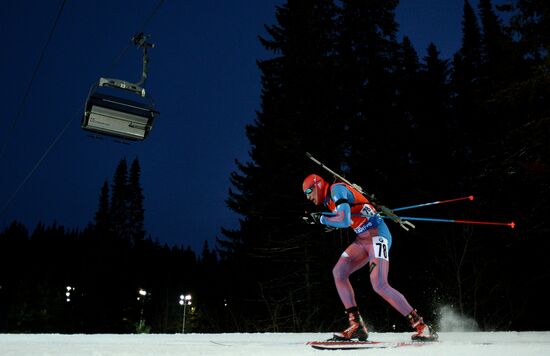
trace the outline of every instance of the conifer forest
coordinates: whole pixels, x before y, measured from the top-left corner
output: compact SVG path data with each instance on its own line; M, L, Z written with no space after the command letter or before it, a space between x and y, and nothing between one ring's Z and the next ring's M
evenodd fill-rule
M245 130L250 146L248 161L237 161L228 186L227 206L239 216L238 229L223 228L214 245L206 243L200 252L187 247L162 245L145 231L147 192L142 189L140 160L121 158L111 181L97 183L98 206L87 227L68 231L60 221L27 226L15 221L0 233L0 332L119 333L181 333L183 307L177 302L184 288L194 297L186 310L186 332L274 332L335 331L347 322L335 288L331 270L342 252L355 238L352 229L327 231L320 226L304 224L303 215L318 209L305 198L300 186L307 175L314 172L332 182L333 177L305 156L306 151L370 193L380 203L390 208L473 195L475 200L414 209L404 215L463 220L514 222L516 227L416 221L410 232L387 220L393 239L389 280L425 318L436 326L442 306L475 320L482 330L548 330L550 317L542 290L550 284L550 112L550 1L518 0L497 7L489 0L480 0L477 7L464 0L461 48L450 58L442 58L436 44L415 49L408 37L399 38L395 12L398 0L290 0L276 8L276 20L258 37L270 58L256 62L261 73L260 107ZM368 267L351 275L357 300L366 323L375 331L409 331L408 323L371 289Z

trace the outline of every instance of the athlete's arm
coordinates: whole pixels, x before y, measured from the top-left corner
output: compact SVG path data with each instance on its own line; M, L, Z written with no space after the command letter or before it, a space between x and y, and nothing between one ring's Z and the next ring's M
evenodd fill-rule
M331 227L338 228L346 228L350 226L352 222L351 217L351 209L349 203L349 199L353 199L353 194L343 185L338 184L333 186L330 193L332 199L336 204L336 211L329 215L325 215L321 216L320 221L321 223Z

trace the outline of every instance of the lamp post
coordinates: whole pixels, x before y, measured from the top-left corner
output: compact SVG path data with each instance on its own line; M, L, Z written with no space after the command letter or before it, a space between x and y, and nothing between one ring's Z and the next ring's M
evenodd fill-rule
M191 305L191 300L192 298L190 294L185 295L181 294L180 297L179 304L183 306L183 311L182 330L182 334L186 333L185 332L185 331L186 309L187 305Z
M71 300L71 292L74 292L75 290L75 288L70 286L66 286L66 294L65 292L66 297L66 301L68 304Z
M143 289L139 289L138 293L139 295L137 298L138 301L141 301L140 318L138 330L139 330L140 333L143 330L144 322L143 316L144 310L145 296L146 298L147 292L147 291Z

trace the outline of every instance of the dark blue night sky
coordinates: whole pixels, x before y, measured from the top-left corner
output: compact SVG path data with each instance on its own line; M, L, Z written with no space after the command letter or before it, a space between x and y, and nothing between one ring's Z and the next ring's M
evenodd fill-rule
M82 228L91 221L97 208L99 192L104 181L110 181L120 159L126 157L129 163L137 156L141 164L146 213L146 230L155 238L170 245L189 245L198 251L206 239L212 246L221 226L236 227L238 218L224 204L229 187L229 174L235 169L234 160L248 161L248 142L245 136L245 125L252 122L260 105L260 74L255 61L271 56L259 45L258 36L265 35L264 24L274 24L275 6L285 1L231 0L165 1L148 22L159 1L128 0L67 1L25 101L25 94L63 1L20 0L7 2L0 14L2 45L0 60L2 109L0 119L0 230L15 220L22 222L32 231L39 221L48 225L55 222L68 228ZM150 35L156 47L150 51L149 77L145 85L161 114L147 140L127 145L108 139L91 139L80 127L83 105L91 85L102 76L137 82L141 76L142 54L129 41L139 29ZM403 0L396 11L401 34L409 36L422 59L430 41L439 47L443 58L450 58L460 45L463 0ZM477 1L471 1L472 6L477 7Z

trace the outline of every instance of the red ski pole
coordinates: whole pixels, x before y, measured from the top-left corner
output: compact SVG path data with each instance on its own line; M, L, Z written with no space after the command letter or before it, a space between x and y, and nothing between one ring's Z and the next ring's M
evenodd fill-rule
M455 202L464 200L468 200L473 201L475 196L471 195L467 196L458 198L439 201L437 201L426 203L414 205L402 207L400 208L392 209L393 212L398 211L410 209L427 206L441 204Z
M506 222L494 222L480 221L468 220L446 219L429 218L415 217L407 217L399 216L400 219L405 220L420 221L443 222L453 223L470 224L487 225L491 225L508 226L514 229L516 225L513 221L508 223Z

